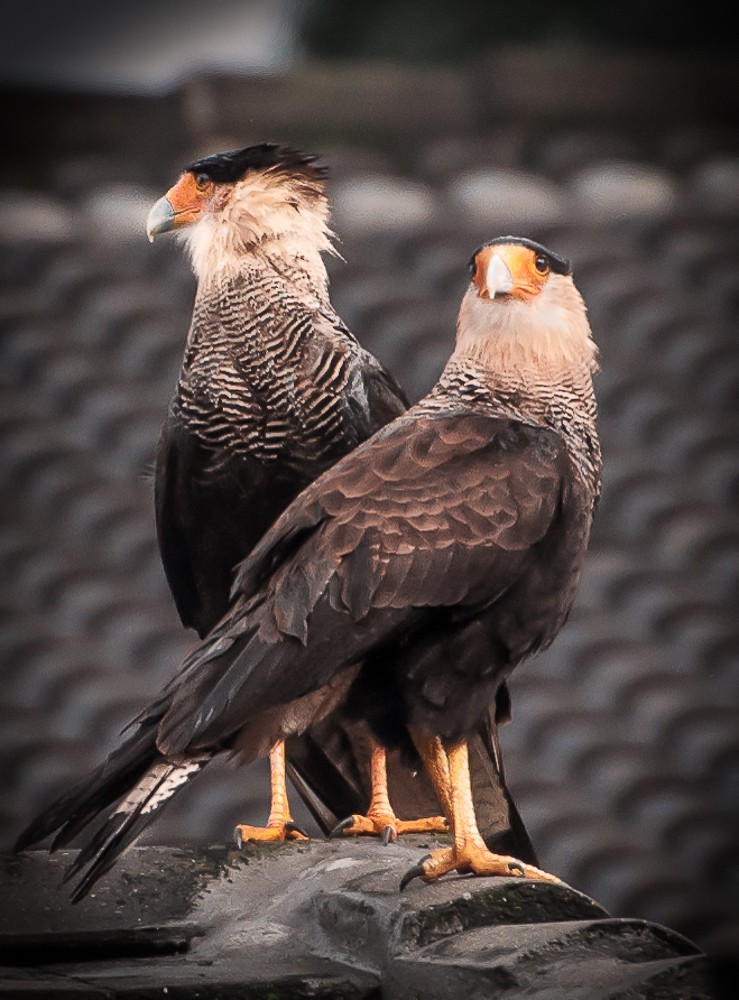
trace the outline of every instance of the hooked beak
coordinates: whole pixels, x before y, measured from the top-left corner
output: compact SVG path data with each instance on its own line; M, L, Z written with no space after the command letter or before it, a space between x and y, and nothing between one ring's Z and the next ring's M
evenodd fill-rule
M170 231L176 227L175 217L175 212L170 202L166 196L163 196L154 204L147 218L146 227L146 231L149 242L153 242L155 236L161 233Z
M486 288L491 298L510 292L514 286L514 282L511 272L502 257L499 254L495 253L491 256L486 273Z

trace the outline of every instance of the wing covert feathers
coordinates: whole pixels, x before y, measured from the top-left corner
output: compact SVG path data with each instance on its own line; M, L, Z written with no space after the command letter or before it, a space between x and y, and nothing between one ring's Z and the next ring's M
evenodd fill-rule
M216 752L232 750L251 760L270 732L273 739L301 732L341 704L368 664L384 662L405 692L395 700L409 713L408 691L428 712L447 711L460 732L471 733L504 678L496 674L500 642L483 624L505 596L521 584L541 546L545 562L551 557L545 545L566 493L568 470L565 446L554 432L488 416L410 413L384 429L313 482L279 518L239 569L231 609L184 663L181 672L137 719L139 728L92 775L56 802L18 838L20 849L59 829L55 845L66 843L112 803L120 802L79 854L70 876L88 867L74 894L80 899L131 844L167 801L190 781ZM494 721L487 728L472 738L474 767L496 794L480 798L483 829L494 838L518 817L503 782ZM323 823L328 819L319 788L325 779L311 780L309 759L295 759L295 770ZM357 793L352 774L331 775L324 769L338 805ZM462 691L468 712L456 705Z
M234 609L187 661L170 708L160 727L159 748L168 755L220 743L264 709L301 698L404 628L413 627L421 610L462 606L472 610L493 601L516 582L530 551L547 533L557 513L564 457L549 431L511 428L510 422L480 417L416 420L402 417L306 488L300 498L282 515L239 569Z

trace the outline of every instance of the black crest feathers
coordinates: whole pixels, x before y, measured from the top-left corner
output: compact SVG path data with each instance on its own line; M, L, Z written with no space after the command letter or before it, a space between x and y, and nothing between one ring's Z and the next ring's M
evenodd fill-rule
M474 272L475 260L481 250L489 246L508 244L517 244L527 247L537 253L546 256L549 260L551 269L555 274L570 275L573 271L571 261L555 253L539 243L523 237L509 236L504 236L487 241L476 249L469 262L469 269Z
M317 155L306 154L288 147L273 143L263 143L236 150L214 154L196 161L184 169L195 174L204 174L212 181L217 184L235 183L240 180L249 172L271 172L290 176L316 189L317 193L321 191L329 170L325 167L316 165Z

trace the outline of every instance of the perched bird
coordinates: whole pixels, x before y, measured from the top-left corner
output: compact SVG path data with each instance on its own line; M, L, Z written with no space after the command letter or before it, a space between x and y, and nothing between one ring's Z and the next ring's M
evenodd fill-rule
M399 746L422 759L453 829L453 846L435 851L406 875L430 880L452 870L552 878L536 868L488 850L476 823L470 779L468 742L488 716L500 685L522 659L550 644L566 620L578 586L599 491L600 459L592 378L597 359L584 306L567 261L530 240L505 236L481 247L473 257L471 282L460 307L455 350L431 393L322 474L285 510L238 569L230 611L187 659L181 671L136 720L137 728L80 789L53 805L21 838L27 844L55 829L78 831L97 815L105 787L123 799L75 859L74 874L88 866L75 892L82 896L174 794L218 754L227 752L249 761L337 706L367 721L381 746Z
M200 159L185 170L176 184L153 206L147 221L148 236L177 231L187 244L198 283L193 315L179 378L162 432L156 458L156 523L163 565L182 621L203 637L228 610L235 568L298 492L331 464L408 407L401 388L379 362L357 342L333 310L322 253L333 250L324 187L326 171L311 157L270 143Z
M198 284L192 321L179 379L161 435L156 460L156 524L163 565L181 620L203 637L229 609L235 569L291 500L323 471L407 407L406 397L394 378L353 337L332 308L322 254L332 250L325 185L326 171L313 157L272 143L198 159L152 208L146 226L150 238L176 230L188 245ZM397 757L389 762L394 799L405 808L406 824L397 820L386 799L386 753L361 726L338 714L292 742L288 758L293 779L326 833L347 814L355 815L349 830L394 836L399 832L438 827L440 821L408 823L410 817L429 817L440 810L428 781L416 778ZM504 783L494 718L477 737L476 778L489 799L484 826L489 836L505 839L530 858L534 852ZM288 806L284 746L280 740L271 752L272 806L266 828L238 826L239 839L300 838ZM505 708L506 691L502 688L498 703Z

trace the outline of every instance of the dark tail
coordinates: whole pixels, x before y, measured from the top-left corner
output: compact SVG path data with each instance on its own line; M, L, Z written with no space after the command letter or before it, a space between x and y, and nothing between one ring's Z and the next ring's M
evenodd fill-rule
M520 815L506 783L498 735L498 722L491 716L468 741L472 790L478 827L489 849L497 853L512 856L528 864L538 865L538 859L525 825Z
M95 883L116 861L154 818L163 804L208 763L205 758L178 764L169 763L161 757L156 747L156 725L143 725L88 776L62 795L37 817L19 836L14 846L14 851L20 851L42 840L56 831L50 851L63 847L114 803L123 799L98 830L87 840L65 877L65 881L75 876L88 864L90 868L75 887L72 898L75 903L83 898Z
M93 886L120 858L158 814L159 809L202 770L209 757L180 764L174 764L161 759L150 767L115 810L84 846L65 875L65 882L72 878L88 866L84 875L77 883L72 894L72 901L76 903L85 897Z
M77 783L45 809L18 837L14 847L16 852L37 843L58 830L51 847L52 851L65 846L83 829L105 809L132 788L158 757L155 741L155 729L147 726L132 735L90 774Z

